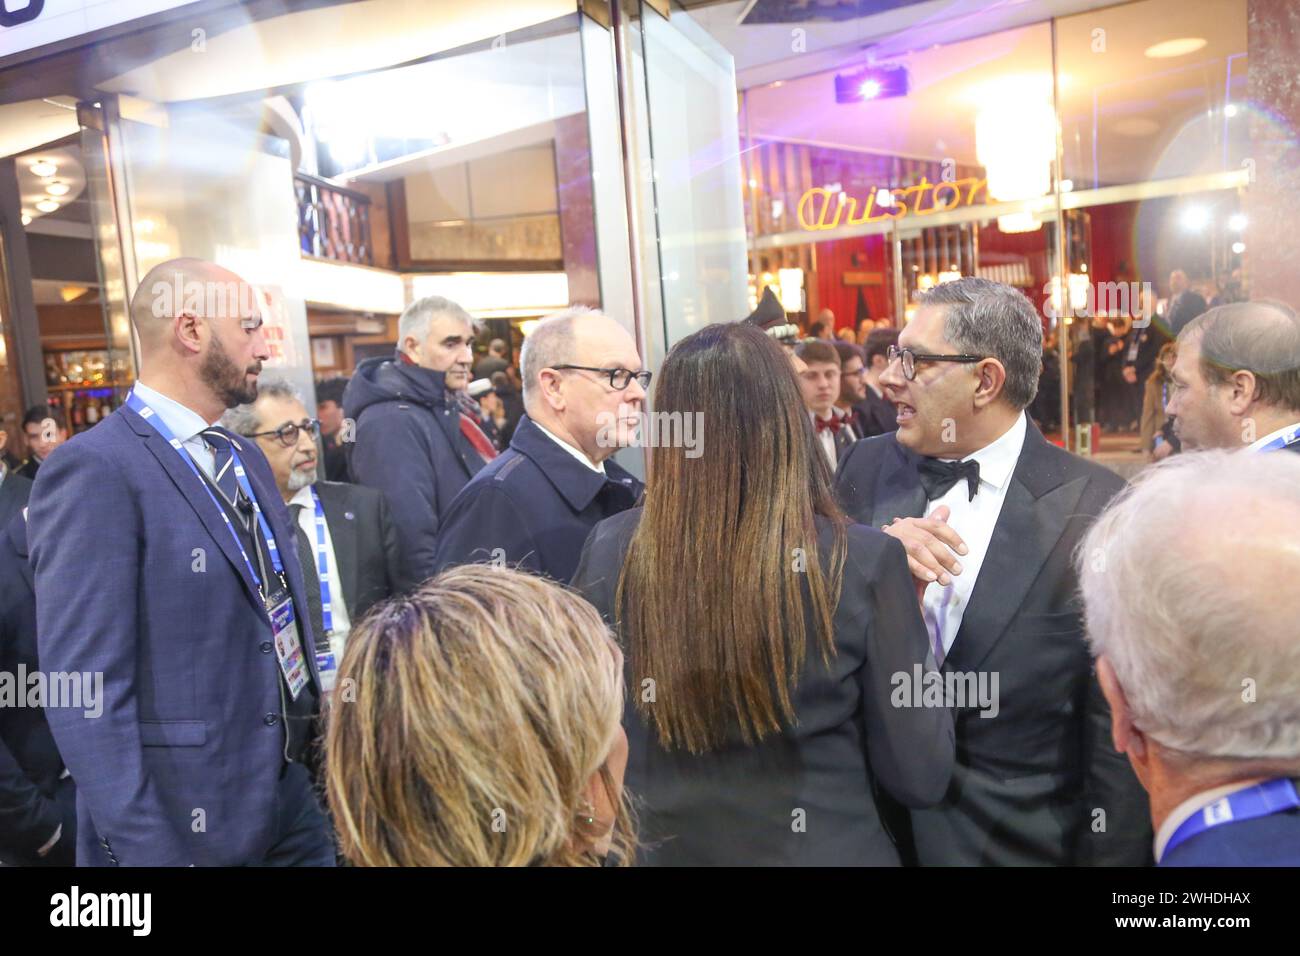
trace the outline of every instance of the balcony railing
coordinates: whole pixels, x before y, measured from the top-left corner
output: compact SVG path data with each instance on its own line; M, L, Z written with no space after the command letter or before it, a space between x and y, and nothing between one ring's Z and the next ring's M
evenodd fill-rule
M295 173L295 184L298 206L298 225L301 249L306 254L343 262L373 265L374 257L371 239L370 212L370 198L363 193L343 187L324 179L304 173Z

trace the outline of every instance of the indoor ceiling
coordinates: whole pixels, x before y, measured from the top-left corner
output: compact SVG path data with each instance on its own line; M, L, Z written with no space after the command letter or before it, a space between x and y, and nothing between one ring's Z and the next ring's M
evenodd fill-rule
M1231 98L1245 92L1246 0L1149 0L1058 20L1060 90L1067 175L1081 187L1140 181L1154 176L1189 175L1221 160L1223 136L1245 137L1244 112L1234 128L1223 112L1225 91L1232 79ZM747 92L748 126L753 137L810 143L941 161L949 156L961 164L977 164L975 118L983 107L1052 99L1051 27L1045 23L914 52L885 62L905 64L912 88L906 97L837 105L834 94L834 71L773 83ZM1159 41L1191 37L1205 39L1205 46L1180 56L1153 59L1144 52Z

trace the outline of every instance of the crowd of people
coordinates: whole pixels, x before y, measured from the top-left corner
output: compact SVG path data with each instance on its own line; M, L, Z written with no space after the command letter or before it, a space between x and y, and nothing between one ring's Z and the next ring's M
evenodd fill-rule
M0 464L0 501L17 500L0 536L0 671L95 677L103 689L33 708L0 706L0 861L10 865L1135 865L1300 864L1300 655L1280 587L1300 571L1292 530L1300 516L1300 323L1280 302L1224 304L1189 319L1158 363L1172 431L1189 453L1150 467L1133 483L1048 441L1031 416L1043 372L1043 319L1018 289L968 277L926 291L907 326L804 339L779 313L705 327L675 343L652 377L623 323L578 306L541 320L516 358L500 339L475 363L476 321L454 301L425 297L402 313L394 356L363 361L350 378L319 382L315 418L291 385L262 372L270 351L250 297L168 307L152 291L161 283L241 283L239 277L203 260L172 260L147 274L129 305L140 346L139 377L125 406L83 434L41 452L34 484ZM653 397L653 415L704 421L703 443L647 442L644 479L616 459L637 441ZM87 560L89 540L113 550L109 560Z

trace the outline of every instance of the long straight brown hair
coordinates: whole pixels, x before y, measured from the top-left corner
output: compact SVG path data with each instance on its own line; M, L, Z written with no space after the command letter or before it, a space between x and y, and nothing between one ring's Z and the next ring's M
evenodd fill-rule
M809 637L804 601L811 602L812 636L825 661L834 653L832 623L842 581L847 521L834 498L830 468L815 440L789 356L759 328L743 323L711 325L678 342L668 355L656 381L655 414L700 415L703 428L700 454L662 443L651 449L644 510L620 575L617 598L619 628L627 650L635 704L665 748L705 753L737 735L749 745L794 723L791 694L805 660ZM831 518L836 532L827 574L818 558L815 514Z

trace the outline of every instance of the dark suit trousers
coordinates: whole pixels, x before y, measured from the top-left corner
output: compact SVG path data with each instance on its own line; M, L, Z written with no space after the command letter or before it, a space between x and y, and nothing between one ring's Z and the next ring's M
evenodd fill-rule
M332 829L315 796L307 769L300 763L286 765L280 778L276 800L277 806L276 839L266 856L259 862L251 865L271 867L314 866L335 867L335 847Z

